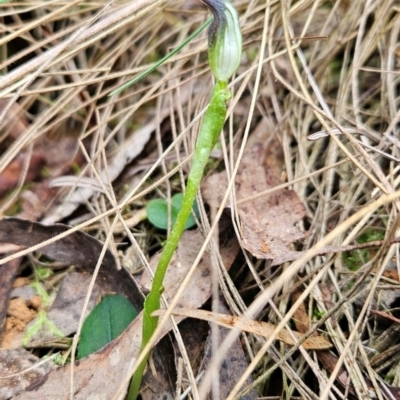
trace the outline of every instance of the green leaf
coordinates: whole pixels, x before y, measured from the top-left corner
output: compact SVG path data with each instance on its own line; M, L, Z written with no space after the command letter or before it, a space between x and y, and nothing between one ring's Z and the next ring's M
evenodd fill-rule
M126 89L137 82L157 69L161 65L167 61L170 58L177 53L203 31L212 21L211 17L205 22L194 32L180 45L158 61L152 66L137 76L113 91L108 96L112 96Z
M87 317L83 325L80 340L78 344L78 358L82 358L95 352L120 335L124 330L133 320L139 314L133 305L123 296L119 295L106 295L95 307Z
M168 205L165 199L153 199L148 203L147 208L147 213L149 221L157 228L167 230L168 226ZM177 193L172 197L171 208L171 220L172 226L175 222L179 211L182 205L183 197L183 193ZM185 226L185 230L193 227L196 223L193 215L190 215L187 221ZM195 217L199 218L199 212L197 203L195 200L192 211L197 216Z

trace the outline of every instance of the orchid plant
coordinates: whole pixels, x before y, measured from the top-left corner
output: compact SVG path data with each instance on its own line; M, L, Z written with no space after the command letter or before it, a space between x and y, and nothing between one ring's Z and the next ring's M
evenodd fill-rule
M215 79L215 83L210 102L203 118L197 140L193 159L181 208L164 247L155 272L151 290L145 300L143 314L143 324L141 352L145 347L158 327L158 317L153 317L152 313L160 308L160 302L163 289L163 281L169 264L178 244L190 214L211 152L218 140L224 125L227 111L226 102L232 97L228 87L228 82L239 66L242 50L242 39L237 12L229 0L199 0L211 10L214 18L209 28L208 41L208 56L210 68ZM136 370L131 382L127 399L134 400L138 396L144 370L149 357L149 352Z

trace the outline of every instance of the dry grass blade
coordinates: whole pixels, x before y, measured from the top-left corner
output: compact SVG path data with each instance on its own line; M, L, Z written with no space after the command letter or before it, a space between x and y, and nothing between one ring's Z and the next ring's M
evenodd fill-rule
M233 94L229 119L207 171L213 181L217 173L227 175L224 190L213 203L214 189L198 199L201 211L202 252L211 248L215 283L212 316L218 314L217 288L221 291L240 327L250 308L252 319L279 329L266 339L251 331L240 336L249 359L254 360L245 374L252 374L260 396L303 399L342 398L348 389L354 397L384 399L400 382L399 358L394 354L400 343L396 329L400 269L399 228L400 148L399 47L400 15L397 0L322 1L302 0L291 2L253 0L233 0L241 17L245 47L238 74L231 84ZM112 97L107 95L182 43L208 16L197 0L177 2L156 0L19 2L0 0L0 182L2 214L74 225L64 236L81 229L108 243L121 265L131 265L133 272L147 267L149 256L159 249L166 236L145 222L147 200L153 197L169 198L184 189L199 124L212 84L207 66L205 32L139 83ZM297 254L275 263L254 258L243 249L229 273L225 270L218 245L234 235L242 239L247 215L242 210L257 202L257 208L250 209L254 222L250 229L261 237L277 229L262 229L272 220L262 217L273 211L268 199L277 199L294 191L303 210L300 218L287 219L299 235L287 242L287 254ZM274 182L257 186L245 196L237 185L245 186L241 174L256 126L263 126L275 145L267 149L276 155L278 147L282 149ZM298 305L302 305L309 321L308 332L326 332L333 345L330 360L336 360L329 368L319 363L302 347L288 347L273 340L282 336ZM218 374L219 362L209 364L200 384L188 357L179 372L181 385L174 393L190 391L196 399L206 398L208 377ZM60 239L59 235L46 242L0 259L0 266ZM201 252L175 294L183 293L202 256ZM259 159L256 171L271 169L271 161ZM244 395L238 381L229 398ZM44 160L44 168L35 171L30 160ZM167 298L172 314L179 297ZM181 355L186 349L175 329ZM292 292L301 292L301 299L294 302ZM282 261L301 257L295 261L281 265ZM223 345L213 351L222 355ZM52 181L63 188L50 188Z
M262 321L257 321L240 317L215 313L203 310L178 309L174 309L171 314L200 319L232 329L242 329L246 332L262 336L267 338L272 336L276 326L272 324ZM305 349L312 350L324 350L332 347L331 343L321 336L315 336L304 340L303 339L302 344ZM277 339L288 345L292 346L296 344L296 341L302 341L302 336L299 332L293 331L281 330L277 336ZM166 311L160 310L153 313L156 316L163 316Z

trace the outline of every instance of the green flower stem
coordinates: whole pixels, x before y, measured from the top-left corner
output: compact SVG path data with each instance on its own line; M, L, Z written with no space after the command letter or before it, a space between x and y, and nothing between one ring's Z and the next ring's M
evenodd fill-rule
M187 221L190 215L201 181L205 167L209 159L210 154L218 139L224 125L226 114L226 101L232 96L227 88L227 82L218 81L215 85L210 103L204 115L198 138L190 172L188 178L182 205L162 253L155 272L151 290L144 303L143 318L143 326L141 350L146 346L157 327L158 321L158 317L152 317L151 314L160 308L160 302L163 291L163 282L168 266L177 247ZM145 366L149 357L148 353L145 358L139 366L134 375L132 380L127 398L130 400L136 399L140 386Z
M226 118L226 102L232 96L227 87L228 81L235 72L240 62L242 47L242 40L237 12L228 0L199 0L208 6L215 16L209 32L208 53L210 67L216 81L208 107L203 118L198 137L186 188L181 207L161 255L154 276L151 290L144 302L142 340L140 351L142 352L151 339L158 325L158 317L153 317L152 313L160 308L161 296L163 292L163 282L168 266L177 247L193 206L209 156L218 139ZM134 374L128 393L127 400L135 400L139 392L143 374L150 352L148 352Z
M226 83L221 83L215 86L210 104L204 116L197 143L190 173L189 174L186 189L181 208L177 216L176 222L173 227L160 258L154 277L151 292L148 298L150 301L153 291L161 295L163 282L168 265L172 257L183 232L188 218L189 218L193 205L203 174L204 169L208 161L211 151L215 145L225 122L226 110L226 102L230 96ZM149 314L160 307L158 304ZM151 317L155 320L158 318Z

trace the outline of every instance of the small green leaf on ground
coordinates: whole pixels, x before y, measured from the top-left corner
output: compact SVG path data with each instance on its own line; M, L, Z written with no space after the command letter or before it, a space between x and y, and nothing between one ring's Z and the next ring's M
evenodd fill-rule
M86 319L83 326L80 340L78 346L78 358L82 358L95 352L120 335L124 330L133 320L139 314L133 306L123 295L107 295L95 307Z
M148 203L147 208L147 213L149 221L156 227L160 229L168 229L168 205L166 200L162 199L153 199ZM177 193L172 197L171 210L171 227L174 224L177 216L182 204L183 194L181 193ZM190 216L185 226L185 229L188 229L194 226L196 223L192 214ZM195 217L199 218L199 212L197 203L195 200L192 211L197 216Z

